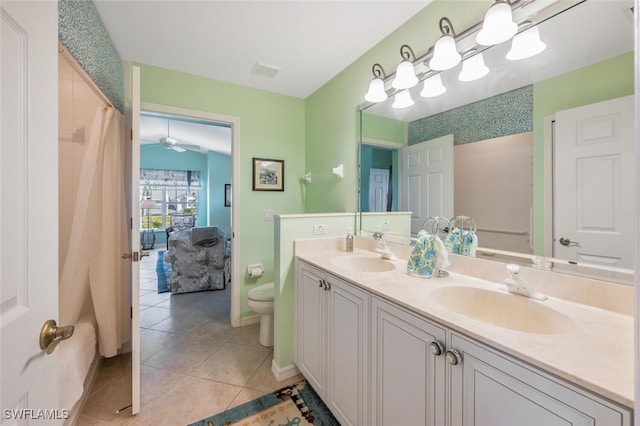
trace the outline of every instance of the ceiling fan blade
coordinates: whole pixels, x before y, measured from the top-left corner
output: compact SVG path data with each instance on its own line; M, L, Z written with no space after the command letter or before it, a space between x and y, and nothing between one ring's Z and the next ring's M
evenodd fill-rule
M201 149L201 147L197 145L187 144L178 143L176 146L177 146L188 149L199 150Z
M179 146L175 145L168 148L172 149L177 152L181 153L186 151L185 149Z

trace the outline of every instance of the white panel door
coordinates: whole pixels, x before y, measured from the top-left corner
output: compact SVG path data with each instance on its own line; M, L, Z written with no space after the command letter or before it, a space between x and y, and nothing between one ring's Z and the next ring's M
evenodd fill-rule
M369 212L383 212L387 211L387 203L389 180L389 169L382 169L372 168L370 170L369 185Z
M556 124L554 142L554 257L599 265L632 269L634 261L637 214L635 204L635 144L633 95L556 113Z
M140 268L139 261L151 261L140 257L144 254L140 251L139 215L140 211L139 201L140 149L140 128L139 124L140 112L140 68L126 63L124 72L127 89L126 127L125 138L127 148L126 159L129 165L125 179L128 189L128 199L131 220L130 235L131 285L131 311L132 315L131 326L132 372L132 414L140 413L140 396L141 392L140 375L140 332L139 323L140 301Z
M431 352L430 345L434 342L439 342L444 346L446 331L383 300L373 297L371 301L371 407L369 411L372 417L369 424L377 426L412 425L437 426L445 425L445 360L444 354L437 355Z
M46 320L58 320L58 111L57 2L4 2L0 3L1 71L0 218L0 404L3 409L18 410L1 413L4 421L20 424L34 423L28 418L49 419L45 424L61 424L66 411L58 410L72 407L58 407L58 372L56 360L57 352L47 355L39 346L39 333Z
M367 333L368 327L368 293L352 285L343 282L334 277L329 276L327 280L328 284L329 307L328 322L328 378L329 392L328 405L338 419L341 425L367 425L366 416L368 389L367 347L368 343Z
M411 220L411 229L412 235L416 235L427 218L437 216L443 216L449 218L453 216L453 134L408 146L400 150L400 211L412 211Z

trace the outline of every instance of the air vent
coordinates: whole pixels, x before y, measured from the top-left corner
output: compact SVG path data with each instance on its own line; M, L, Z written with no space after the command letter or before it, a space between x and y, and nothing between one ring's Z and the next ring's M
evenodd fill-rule
M280 71L280 67L272 65L259 61L254 64L251 73L252 74L258 75L270 78L274 78L276 74Z

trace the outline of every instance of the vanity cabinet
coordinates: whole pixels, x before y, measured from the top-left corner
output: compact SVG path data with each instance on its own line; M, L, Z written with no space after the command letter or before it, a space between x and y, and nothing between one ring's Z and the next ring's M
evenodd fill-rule
M456 332L450 332L449 346L460 353L460 359L457 365L448 364L450 426L494 426L499 425L544 426L631 426L631 412L608 402L565 381L554 377L538 369L470 339ZM448 357L447 361L455 361L455 357Z
M296 305L295 309L296 327L295 361L298 368L342 425L366 425L368 377L368 341L369 295L358 288L299 260L297 266Z
M371 294L360 287L339 279L298 259L296 286L296 365L343 425L513 426L588 426L632 426L632 411L547 372L438 323L378 295Z

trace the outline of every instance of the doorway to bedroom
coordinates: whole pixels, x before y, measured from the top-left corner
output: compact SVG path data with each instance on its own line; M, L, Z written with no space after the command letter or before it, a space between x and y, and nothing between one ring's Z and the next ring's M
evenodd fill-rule
M140 116L140 176L139 199L141 204L139 221L142 250L151 253L148 258L142 259L140 269L140 336L142 365L157 369L190 370L207 356L203 348L189 349L185 344L191 335L210 328L230 328L233 321L232 232L233 137L233 123L222 120L212 114L157 105L143 105Z

